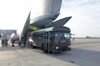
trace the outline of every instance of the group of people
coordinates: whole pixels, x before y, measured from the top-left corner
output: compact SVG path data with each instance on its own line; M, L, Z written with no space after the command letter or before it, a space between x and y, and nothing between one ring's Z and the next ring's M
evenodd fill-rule
M5 38L3 38L1 42L3 48L5 45L7 48L8 44L8 40ZM19 44L20 47L22 42L24 46L22 47L25 47L26 41L26 39L24 37L23 40L20 42L18 42ZM14 47L15 40L13 38L11 39L12 47Z
M8 40L5 38L3 38L1 42L2 43L2 47L6 46L7 48L8 44Z

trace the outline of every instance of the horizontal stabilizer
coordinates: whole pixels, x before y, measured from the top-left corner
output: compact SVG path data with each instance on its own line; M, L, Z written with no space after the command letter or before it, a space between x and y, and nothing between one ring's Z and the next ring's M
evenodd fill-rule
M46 25L46 27L48 27L59 26L63 25L69 21L72 17L67 17L65 18L64 18L54 22L52 22Z

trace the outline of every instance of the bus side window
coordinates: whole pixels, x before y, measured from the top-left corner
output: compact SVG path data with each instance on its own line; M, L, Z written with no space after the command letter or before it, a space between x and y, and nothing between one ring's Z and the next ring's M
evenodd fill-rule
M35 37L38 38L38 34L35 34Z
M43 32L41 35L41 38L43 38Z
M43 33L39 34L38 35L39 38L43 38Z
M41 38L41 34L38 34L38 37Z

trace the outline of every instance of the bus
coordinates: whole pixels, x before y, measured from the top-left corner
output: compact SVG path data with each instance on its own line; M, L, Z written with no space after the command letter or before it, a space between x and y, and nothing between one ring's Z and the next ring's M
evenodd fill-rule
M71 33L70 28L62 26L54 26L56 27L45 28L47 29L42 29L34 31L31 32L31 38L33 41L34 42L31 41L31 44L32 48L36 47L40 47L42 51L46 53L50 52L55 53L67 51L71 51L71 42L70 37L71 39L70 35L70 31Z

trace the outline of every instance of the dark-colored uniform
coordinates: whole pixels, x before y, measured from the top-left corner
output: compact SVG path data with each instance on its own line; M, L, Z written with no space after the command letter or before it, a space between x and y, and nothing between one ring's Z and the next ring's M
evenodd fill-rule
M8 45L8 41L9 40L5 39L5 44L6 48Z
M11 39L12 47L14 47L14 42L13 38Z
M1 44L2 42L2 47L4 47L5 41L5 39L2 39Z
M25 47L27 39L27 31L24 36L24 40L23 38L24 42L24 47Z
M26 40L25 36L22 40L24 46L24 48L26 44Z

